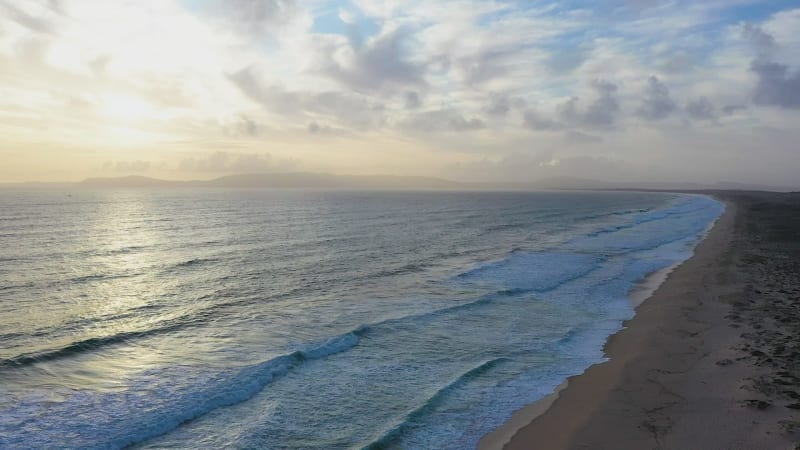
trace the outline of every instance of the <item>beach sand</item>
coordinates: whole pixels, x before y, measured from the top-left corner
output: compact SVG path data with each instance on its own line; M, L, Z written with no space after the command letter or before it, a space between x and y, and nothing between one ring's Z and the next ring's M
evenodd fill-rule
M652 296L638 306L636 317L625 324L625 329L610 338L605 349L610 361L590 367L584 374L572 378L549 398L518 411L508 423L481 440L480 449L610 449L800 449L800 237L800 194L713 192L728 208L696 250L694 256L673 270Z

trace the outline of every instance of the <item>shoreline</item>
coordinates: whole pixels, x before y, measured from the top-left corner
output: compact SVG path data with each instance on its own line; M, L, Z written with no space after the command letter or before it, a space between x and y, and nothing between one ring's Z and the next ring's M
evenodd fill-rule
M542 415L546 414L551 407L558 399L564 390L568 389L571 379L584 375L588 369L596 365L605 364L607 360L590 366L580 374L575 375L565 380L549 394L515 411L510 418L499 427L483 436L479 442L476 450L503 450L519 431ZM634 310L653 296L660 286L666 282L669 276L675 269L688 260L687 259L658 270L648 275L629 292L628 297ZM623 328L616 333L609 335L604 346L604 350L614 335L624 330L625 324L623 324Z
M514 438L520 431L541 416L547 413L565 390L569 389L570 381L575 378L584 376L591 367L608 363L608 360L588 366L582 373L569 377L556 387L553 392L513 412L511 417L500 426L482 437L477 446L477 450L503 450ZM625 330L629 322L635 320L640 306L653 297L656 293L668 280L671 274L679 267L694 258L698 246L705 241L723 217L728 213L729 203L713 197L716 200L724 204L725 208L720 216L711 222L699 238L690 256L686 259L650 273L637 283L627 295L634 311L634 317L624 322L621 329L607 338L604 344L604 354L608 356L609 344L616 335Z
M796 449L800 438L800 340L800 231L800 195L796 194L704 191L727 206L704 238L695 246L693 255L671 271L652 296L638 306L634 318L624 322L622 330L610 336L603 348L608 361L590 366L584 373L571 377L548 406L516 431L504 446L494 440L494 447L507 450L558 449L620 450L706 448L757 448ZM482 440L480 448L491 442Z

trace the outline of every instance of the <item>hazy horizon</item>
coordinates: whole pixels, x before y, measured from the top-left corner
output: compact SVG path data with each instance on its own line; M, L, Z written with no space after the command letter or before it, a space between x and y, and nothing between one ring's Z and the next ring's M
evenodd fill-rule
M184 180L153 177L145 175L133 175L89 177L76 181L48 181L30 180L19 182L0 182L0 187L31 186L53 186L59 189L68 186L95 188L219 188L310 189L348 189L451 190L500 191L577 190L685 191L746 190L784 192L797 191L796 185L758 184L729 181L713 182L681 182L660 180L620 182L565 176L523 181L464 181L432 176L372 174L357 175L307 172L245 172L215 176L210 178L196 178Z
M304 172L356 175L428 176L461 182L529 183L548 178L569 177L618 182L737 183L800 188L796 180L800 165L800 34L800 8L790 1L687 1L625 0L596 2L517 2L462 0L427 3L393 1L179 0L145 2L0 0L0 159L0 183L32 181L79 181L86 178L136 175L175 180L210 179L243 172Z

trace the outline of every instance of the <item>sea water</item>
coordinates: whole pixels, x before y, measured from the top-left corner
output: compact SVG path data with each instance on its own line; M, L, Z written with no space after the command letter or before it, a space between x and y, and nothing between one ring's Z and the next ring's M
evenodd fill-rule
M481 437L508 419L514 411L546 395L568 378L603 360L602 344L634 313L628 294L649 274L687 259L707 228L723 212L723 205L707 196L621 192L392 192L224 190L43 190L8 188L0 190L0 448L321 448L473 449Z

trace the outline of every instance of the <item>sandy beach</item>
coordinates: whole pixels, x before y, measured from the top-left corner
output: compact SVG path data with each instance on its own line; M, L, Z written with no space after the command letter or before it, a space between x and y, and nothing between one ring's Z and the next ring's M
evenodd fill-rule
M553 396L517 412L507 424L482 439L480 449L795 449L800 441L800 297L800 195L739 192L715 192L711 194L727 204L726 212L696 249L694 256L673 270L652 296L637 307L637 316L607 342L605 349L610 361L590 367L584 374L572 378Z

